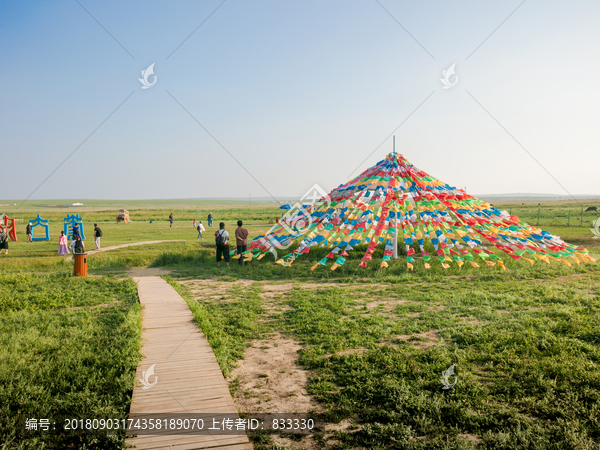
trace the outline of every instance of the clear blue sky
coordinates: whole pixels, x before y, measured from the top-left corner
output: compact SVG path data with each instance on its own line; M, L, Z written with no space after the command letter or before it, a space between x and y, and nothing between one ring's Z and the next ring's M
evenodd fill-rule
M182 44L223 0L194 2L116 1L59 1L0 1L0 149L2 155L1 198L24 199L106 119L93 135L33 194L32 199L71 198L155 198L230 197L300 196L316 182L328 191L384 157L391 148L391 138L369 156L404 119L396 134L396 148L414 164L446 182L477 194L525 192L566 194L513 138L537 159L571 194L600 194L600 109L600 26L600 3L596 1L468 1L438 2L354 0L228 0ZM141 71L153 63L158 80L152 88L141 90ZM439 79L454 62L459 83L445 91ZM243 168L177 103L174 97L242 164Z

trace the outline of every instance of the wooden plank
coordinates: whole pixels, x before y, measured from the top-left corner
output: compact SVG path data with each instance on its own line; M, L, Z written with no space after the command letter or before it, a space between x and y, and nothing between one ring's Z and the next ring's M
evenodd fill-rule
M225 414L235 419L239 417L236 408L214 354L204 335L195 325L193 316L186 303L171 286L159 277L133 278L138 284L138 292L143 311L141 349L144 358L138 366L130 410L130 414L173 414L175 419L179 414ZM127 444L140 449L163 449L192 450L202 448L220 450L249 450L253 448L245 435L215 435L207 433L200 434L183 431L176 435L161 434L157 435L143 434L126 440ZM143 389L143 372L149 369L154 364L154 374L146 380L153 386Z

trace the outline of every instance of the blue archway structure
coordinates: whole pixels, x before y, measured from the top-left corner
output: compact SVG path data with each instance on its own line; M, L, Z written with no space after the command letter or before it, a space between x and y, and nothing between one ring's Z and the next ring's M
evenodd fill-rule
M33 228L37 226L41 226L45 231L45 236L43 237L33 237L32 240L35 241L45 241L50 240L48 220L42 219L38 213L36 220L30 221L30 222L32 226L32 231L33 233Z
M64 218L64 233L70 241L72 238L72 229L75 224L79 225L80 234L82 241L85 237L83 225L83 221L79 214L75 215L71 214Z

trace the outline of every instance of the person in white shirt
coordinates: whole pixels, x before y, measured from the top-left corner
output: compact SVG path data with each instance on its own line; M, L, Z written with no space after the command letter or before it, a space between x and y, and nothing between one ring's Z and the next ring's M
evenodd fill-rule
M203 235L202 233L206 231L202 223L200 220L197 227L198 235L197 239L203 239Z
M225 260L227 266L229 266L230 255L229 254L229 233L225 229L225 223L221 222L219 225L219 230L215 232L216 247L217 249L216 253L217 267L220 267L220 263L221 259Z

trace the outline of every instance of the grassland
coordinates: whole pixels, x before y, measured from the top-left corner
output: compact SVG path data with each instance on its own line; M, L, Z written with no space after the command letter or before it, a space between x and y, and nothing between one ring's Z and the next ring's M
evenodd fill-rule
M417 265L413 274L401 262L379 271L378 252L367 269L359 269L360 248L336 271L309 268L322 254L314 251L288 269L272 264L271 256L244 266L216 269L212 232L198 241L191 220L206 219L209 210L232 231L236 220L243 219L253 236L264 232L280 212L275 205L195 204L183 201L175 204L146 202L127 207L134 222L117 225L113 220L120 205L99 202L84 209L48 208L26 204L8 215L25 219L19 226L19 242L11 244L9 256L1 255L0 296L0 396L3 404L0 437L6 448L40 448L42 441L21 441L15 432L18 417L68 410L97 416L126 413L137 359L140 323L135 287L130 280L117 281L132 267L160 267L172 271L169 280L182 293L214 350L224 374L231 375L250 347L282 336L302 345L296 365L309 373L307 389L321 421L327 424L321 438L299 438L287 441L265 436L255 441L256 448L371 448L600 449L599 373L600 343L600 272L596 263L572 267L507 261L508 273L490 267L426 271ZM72 265L56 254L57 238L66 212L82 214L89 247L94 221L103 228L102 246L153 240L183 240L110 251L89 257L90 273L96 277L85 280L71 278ZM579 204L497 205L536 225L539 209L541 227L588 249L598 258L600 247L589 228L597 213L584 213L583 227L565 225L571 208L571 225L580 225ZM60 444L47 442L48 448L120 448L122 436L64 435ZM25 222L39 213L50 221L52 242L25 243ZM460 381L449 392L441 391L440 373L454 363ZM189 283L203 282L224 285L225 293L199 295L189 290ZM265 380L250 394L231 381L235 396L255 396L265 403L269 387ZM270 285L283 288L275 295L266 295ZM172 211L176 222L171 229L166 219Z
M95 432L69 434L60 431L65 418L117 418L126 416L139 355L139 342L141 331L141 317L135 284L130 280L118 281L110 277L94 278L74 278L61 275L21 275L0 275L0 438L3 449L38 448L76 448L117 449L123 446L124 432L112 434ZM50 431L24 431L24 421L31 418L51 420Z

